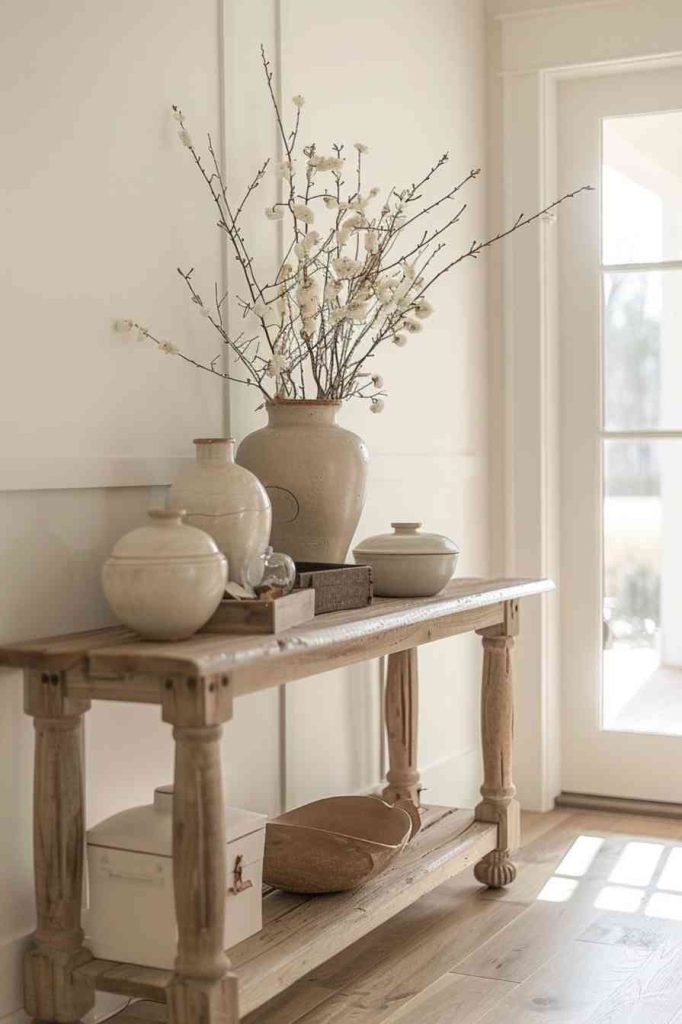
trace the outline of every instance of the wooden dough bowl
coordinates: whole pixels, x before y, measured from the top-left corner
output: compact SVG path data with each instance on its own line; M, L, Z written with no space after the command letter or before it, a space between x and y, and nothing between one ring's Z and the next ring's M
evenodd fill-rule
M403 850L411 835L412 822L408 812L374 797L341 796L320 800L288 812L267 823L263 879L266 884L287 891L305 894L318 894L346 891L358 887L381 872Z

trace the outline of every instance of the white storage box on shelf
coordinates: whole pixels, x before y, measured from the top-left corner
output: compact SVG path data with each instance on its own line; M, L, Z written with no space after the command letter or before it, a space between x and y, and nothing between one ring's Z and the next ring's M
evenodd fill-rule
M128 809L101 822L87 832L89 907L85 921L87 944L96 957L160 968L173 968L176 951L177 933L175 920L172 861L172 810L173 792L170 786L155 790L153 804ZM226 896L226 949L260 930L262 926L262 872L266 816L238 808L226 808L228 889Z

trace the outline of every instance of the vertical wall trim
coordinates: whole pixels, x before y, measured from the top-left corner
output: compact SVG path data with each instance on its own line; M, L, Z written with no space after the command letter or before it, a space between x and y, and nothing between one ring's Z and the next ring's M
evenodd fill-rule
M219 145L218 154L221 170L225 178L227 174L227 137L228 133L226 96L228 79L227 59L227 24L228 20L226 7L230 0L217 0L217 10L218 82ZM227 437L231 436L231 408L229 380L224 380L222 389L223 399L223 434ZM229 286L227 239L223 235L220 249L220 279L223 296L227 293ZM229 371L229 351L224 349L222 364L224 373ZM229 306L226 316L228 332L230 332Z
M278 688L279 710L279 788L280 812L284 812L288 805L288 768L287 729L287 685ZM282 0L274 0L275 56L275 72L274 81L276 98L281 110L282 106L283 39L282 13ZM277 254L280 265L284 256L284 231L282 222L277 222ZM279 133L276 132L276 152L278 161L283 160L283 148ZM283 201L283 182L280 178L278 200Z

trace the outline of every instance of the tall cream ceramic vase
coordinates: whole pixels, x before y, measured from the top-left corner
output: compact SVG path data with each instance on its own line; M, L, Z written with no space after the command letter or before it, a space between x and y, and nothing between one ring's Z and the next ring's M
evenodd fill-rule
M267 493L256 477L234 461L235 439L195 439L196 461L183 469L169 491L167 503L169 509L185 509L185 522L203 530L211 536L228 560L228 578L243 585L246 581L246 566L264 553L269 542L271 523L271 504Z
M368 452L365 444L358 436L338 425L336 421L342 402L326 400L280 400L267 403L268 425L244 438L238 449L237 462L255 474L264 484L272 502L273 516L271 543L275 550L285 551L297 561L344 562L364 504L368 466Z

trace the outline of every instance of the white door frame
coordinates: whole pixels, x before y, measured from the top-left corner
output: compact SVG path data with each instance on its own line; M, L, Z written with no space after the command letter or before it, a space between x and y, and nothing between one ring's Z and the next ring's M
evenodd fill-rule
M503 507L504 539L499 564L506 575L549 576L558 583L558 593L541 597L525 613L516 658L517 693L515 779L524 808L547 811L561 791L561 730L559 522L559 435L556 231L550 218L536 228L518 232L506 243L501 269L501 287L493 281L492 293L500 296L498 335L493 322L492 363L499 363L498 386L501 411L492 443L501 445L495 503ZM627 0L616 0L608 4L593 4L584 9L537 10L496 19L491 26L491 51L499 66L492 83L492 127L503 140L491 139L491 149L502 184L500 204L491 203L493 215L507 226L521 213L543 208L556 197L557 124L556 119L557 85L562 79L682 64L682 17L673 18L668 0L654 0L638 13ZM622 17L629 17L630 35L623 36L632 50L620 53L613 49L614 25L622 29ZM604 59L595 60L595 50L603 43ZM662 20L656 23L656 5L660 5ZM570 208L558 215L570 216Z

